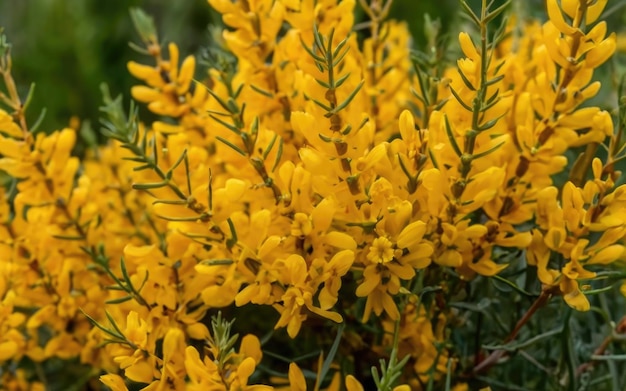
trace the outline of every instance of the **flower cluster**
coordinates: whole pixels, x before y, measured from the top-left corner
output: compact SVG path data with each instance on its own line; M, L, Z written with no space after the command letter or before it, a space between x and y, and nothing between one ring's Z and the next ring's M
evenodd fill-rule
M537 299L504 342L511 342L537 309L555 295L577 311L592 308L586 294L626 261L626 188L619 186L618 164L624 157L620 125L615 128L610 112L584 104L601 89L593 71L613 56L617 39L599 18L608 1L547 0L548 21L542 24L513 19L491 29L506 7L483 7L480 15L461 2L477 35L462 31L457 37L463 58L445 68L440 50L412 54L407 25L387 19L391 1L360 1L368 20L366 37L359 36L354 19L355 0L208 0L222 16L226 29L203 60L190 55L181 61L177 44L161 46L151 18L139 10L131 12L149 61L128 63L128 71L142 83L132 88L131 95L157 117L153 122L141 123L134 105L128 113L104 88L102 131L108 142L92 148L81 158L72 155L79 130L70 128L46 134L29 127L11 77L9 46L2 46L1 68L8 94L0 95L8 111L0 110L0 166L2 180L0 214L0 375L8 389L43 389L60 361L81 373L85 384L98 378L111 389L178 390L360 390L375 386L382 390L439 389L467 390L478 375L496 364L504 351L468 353L454 345L451 330L465 322L457 304L478 285L497 278L521 291L535 287ZM317 335L324 350L317 361L283 359L274 352L268 368L265 346L287 345ZM514 264L540 283L524 289L499 274ZM249 333L239 341L233 330ZM223 319L236 312L236 323ZM573 150L581 156L570 162Z

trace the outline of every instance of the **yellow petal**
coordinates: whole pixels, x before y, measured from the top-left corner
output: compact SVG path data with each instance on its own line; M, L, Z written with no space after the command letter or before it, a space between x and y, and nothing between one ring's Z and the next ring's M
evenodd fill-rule
M185 368L190 379L192 383L197 384L211 381L212 372L208 369L204 362L200 359L198 351L192 346L188 346L185 350L185 358L184 362Z
M574 18L578 9L580 2L579 0L561 0L561 6L563 10L570 18Z
M126 368L124 372L125 376L131 380L137 382L146 383L150 383L154 378L153 372L154 370L153 366L145 360L141 360Z
M480 61L480 56L469 34L465 32L461 32L459 35L459 40L461 48L466 57L471 59L476 62Z
M330 309L338 300L338 297L331 293L327 286L328 282L327 281L325 285L324 286L320 291L318 298L320 304L320 308L326 310Z
M39 327L49 321L53 320L56 311L56 307L52 305L48 305L41 308L32 315L29 319L26 325L27 329L34 329Z
M124 255L128 257L134 257L141 258L153 255L155 251L158 252L158 248L154 245L140 246L135 246L130 244L125 246L124 251Z
M246 357L240 364L237 370L237 377L239 381L241 386L247 385L248 378L254 373L255 368L256 364L254 359L250 357Z
M501 271L505 269L508 265L499 265L494 262L490 260L486 259L487 260L482 260L476 263L469 263L469 267L476 272L484 276L492 276L497 274Z
M0 110L0 131L10 136L20 139L24 137L24 134L21 128L15 123L10 115L4 110Z
M132 61L127 64L128 71L134 76L139 79L146 80L154 76L155 70L153 67L145 65Z
M185 335L180 329L176 328L170 328L167 332L163 341L163 358L166 363L170 358L178 353L182 354L182 349L186 346L185 339Z
M616 245L618 244L606 247L594 255L588 262L590 264L609 264L624 258L626 252L626 248L622 245Z
M295 363L291 363L289 367L289 371L288 375L290 386L290 390L295 391L306 391L306 382L303 374L299 367Z
M332 198L327 197L322 200L315 208L311 214L311 219L313 223L315 230L326 231L330 226L332 222L333 217L337 209L336 200Z
M360 382L353 376L349 374L346 378L345 384L347 391L364 391L364 389Z
M397 306L392 297L388 294L384 293L382 299L383 308L388 315L391 320L395 320L399 318L400 314Z
M177 82L178 84L177 93L181 95L187 92L194 75L195 67L195 57L191 56L186 57L181 66Z
M161 97L161 93L155 89L142 85L137 86L133 86L131 89L131 94L133 98L140 102L147 103L157 100Z
M419 242L422 238L426 230L426 224L421 221L416 221L406 226L399 235L396 243L398 248L402 249L411 247L415 244Z
M259 339L255 335L251 334L247 334L242 338L241 345L239 350L240 354L242 354L246 357L251 357L256 363L260 362L262 358L262 354L261 345Z
M100 376L100 380L103 384L111 389L111 391L128 391L128 388L127 388L123 378L121 376L113 374L109 374Z
M405 141L409 141L416 132L415 127L415 123L414 118L412 114L409 110L404 110L401 114L399 120L399 128L402 139Z
M187 326L186 331L190 338L198 340L205 340L210 337L210 333L208 329L205 324L199 323L195 323Z
M13 358L18 352L19 346L15 341L10 340L8 341L0 342L0 362L5 362Z
M324 310L320 308L311 305L306 308L315 314L333 321L333 322L338 323L342 323L343 319L341 315L335 312Z
M586 54L584 63L586 68L595 68L599 66L609 59L614 53L616 49L616 34L612 33L608 38L597 44Z
M593 5L589 6L587 9L586 20L584 21L588 24L590 24L596 21L602 13L608 1L609 0L596 0Z
M547 247L555 251L556 251L562 246L565 241L567 234L564 228L560 227L551 227L546 234L544 240Z
M462 263L462 259L461 255L458 251L454 250L448 250L444 252L440 256L435 258L435 262L440 265L444 266L453 267L459 267Z
M354 250L342 250L333 256L328 265L328 267L333 269L335 274L338 276L342 276L346 274L352 265L355 258Z
M561 283L561 289L564 293L564 299L569 306L579 311L584 312L590 310L590 304L586 296L582 293L578 287L578 283L574 280L564 279Z
M557 0L547 0L547 5L548 15L550 20L559 31L566 35L572 35L578 30L571 26L566 23L559 7Z
M177 81L177 75L179 56L179 51L177 45L174 43L169 43L168 48L170 58L169 61L170 72L169 76L171 81Z
M371 266L366 269L364 273L365 279L357 288L355 293L359 297L363 297L367 296L377 287L381 280L380 275L375 270L376 266ZM370 276L366 275L366 274L370 268L374 271Z
M355 250L357 246L355 239L351 236L345 233L341 232L333 231L325 235L324 240L325 243L331 246L343 249Z

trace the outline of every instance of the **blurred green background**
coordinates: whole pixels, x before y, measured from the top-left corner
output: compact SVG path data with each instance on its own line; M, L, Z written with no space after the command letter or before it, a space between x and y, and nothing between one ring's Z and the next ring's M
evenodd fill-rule
M211 42L207 26L221 23L221 18L211 9L206 0L181 0L175 1L153 0L0 0L0 26L4 27L8 39L13 45L13 72L22 97L26 96L30 83L36 82L36 90L28 121L32 124L44 106L47 110L42 127L47 130L53 130L67 125L72 114L96 124L101 98L99 84L106 81L114 95L122 93L128 96L128 91L135 82L126 70L126 64L131 58L142 62L145 58L128 47L128 41L140 42L134 31L128 11L130 7L141 7L154 17L162 42L174 41L179 44L181 55L196 53ZM417 48L424 46L424 14L429 13L432 19L440 18L443 32L454 37L463 24L458 18L459 0L394 0L391 17L409 22ZM513 5L519 12L543 14L543 0L513 0ZM626 24L625 7L611 15L611 29ZM626 3L626 0L611 0L608 8L618 3ZM480 0L468 0L472 6L480 7ZM363 19L363 13L357 4L357 19Z

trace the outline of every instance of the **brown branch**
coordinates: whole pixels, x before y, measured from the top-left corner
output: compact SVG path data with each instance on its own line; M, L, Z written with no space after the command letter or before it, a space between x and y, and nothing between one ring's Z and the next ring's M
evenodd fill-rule
M598 356L603 355L615 338L614 333L611 333L611 335L607 336L599 346L593 351L593 356ZM596 362L591 358L590 361L582 364L577 368L575 376L578 377L584 373L592 370ZM624 316L617 325L614 330L616 334L626 334L626 316Z
M544 287L540 295L517 323L515 327L502 343L506 344L514 340L523 326L530 320L537 310L547 304L554 294L558 292L559 288L558 286L552 286L548 287ZM501 358L502 358L509 353L505 350L500 349L494 351L486 358L473 368L473 374L478 374L486 371L496 364Z

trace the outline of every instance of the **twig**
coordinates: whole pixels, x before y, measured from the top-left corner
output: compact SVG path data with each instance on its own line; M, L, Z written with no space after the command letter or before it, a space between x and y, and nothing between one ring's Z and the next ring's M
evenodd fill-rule
M575 376L578 377L587 372L592 371L597 359L594 359L594 356L603 356L609 346L615 339L615 333L622 334L626 334L626 316L624 316L617 325L614 330L615 332L607 336L600 345L596 348L591 356L590 361L582 364L577 368Z
M558 286L553 286L544 288L539 296L532 305L518 322L512 332L507 336L503 342L505 344L514 340L523 326L529 321L539 308L543 307L558 290ZM493 352L486 358L473 368L473 374L478 374L486 371L498 362L498 361L509 353L504 348Z

